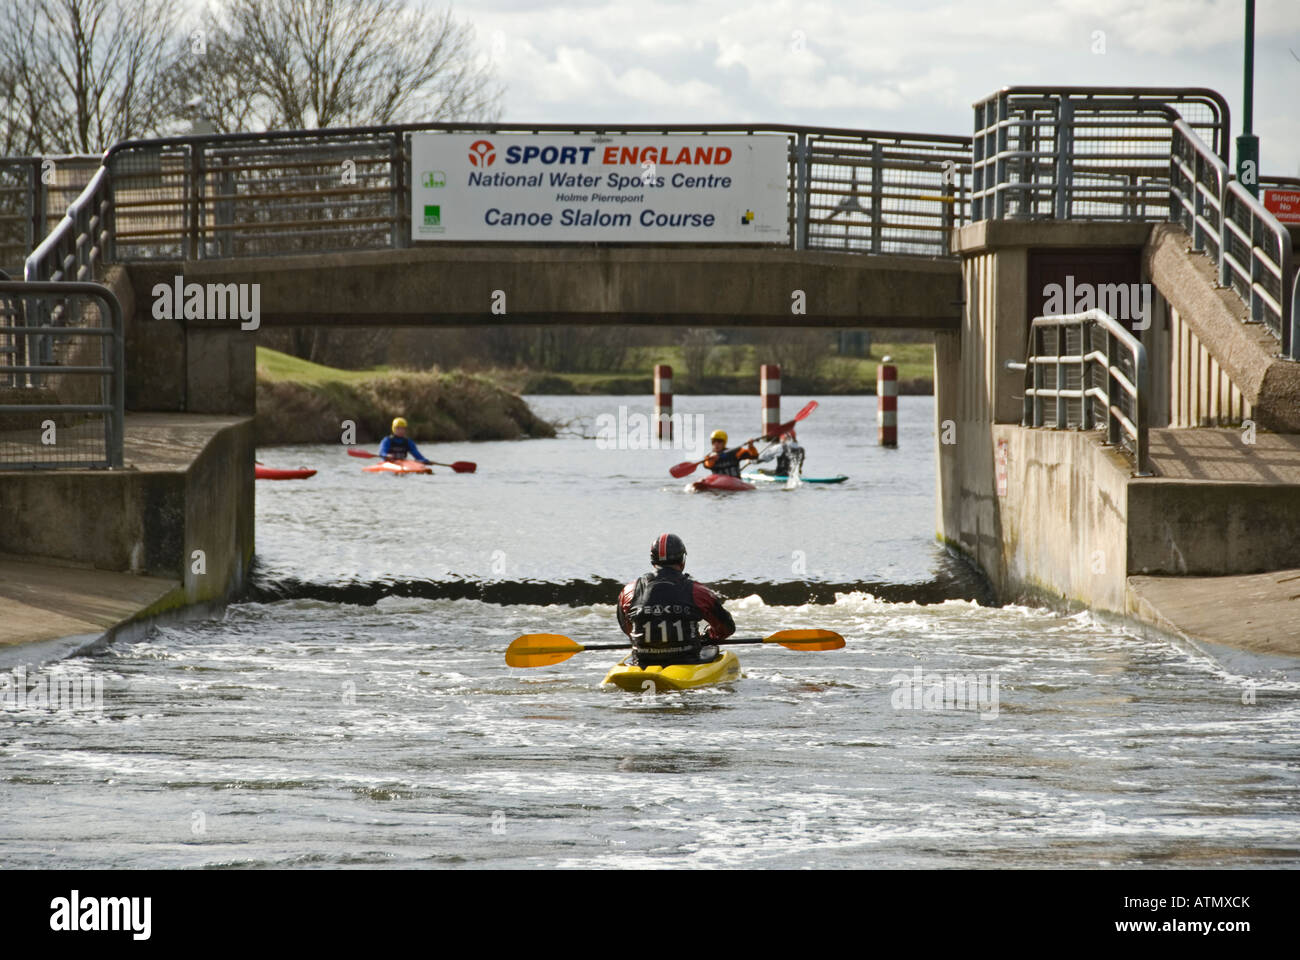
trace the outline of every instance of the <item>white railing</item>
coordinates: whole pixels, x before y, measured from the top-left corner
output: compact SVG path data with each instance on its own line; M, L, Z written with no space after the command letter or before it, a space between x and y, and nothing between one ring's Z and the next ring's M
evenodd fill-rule
M1215 262L1220 284L1233 289L1247 307L1250 321L1262 323L1280 340L1283 356L1300 360L1300 337L1296 330L1296 266L1289 231L1262 204L1231 177L1226 166L1185 122L1175 123L1170 176L1170 219L1181 224L1191 237L1194 249L1205 253Z
M1181 117L1196 130L1204 132L1222 155L1226 151L1228 112L1226 101L1213 90L1194 88L1007 87L976 104L972 160L972 215L974 219L1062 219L1104 221L1145 221L1165 219L1168 207L1168 178L1172 123Z
M1149 394L1146 350L1128 329L1101 310L1094 309L1080 314L1035 317L1032 323L1025 367L1024 422L1025 426L1088 430L1104 429L1106 443L1126 451L1133 463L1135 476L1151 476L1149 462L1147 402Z

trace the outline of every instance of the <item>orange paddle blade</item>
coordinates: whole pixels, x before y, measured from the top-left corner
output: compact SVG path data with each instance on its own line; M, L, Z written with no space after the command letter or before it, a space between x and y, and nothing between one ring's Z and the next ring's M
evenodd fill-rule
M374 458L378 456L376 454L365 451L348 448L346 452L352 456L360 458Z
M789 649L804 651L820 651L840 649L846 645L842 636L832 631L815 629L796 629L776 632L764 638L764 643L777 643Z
M457 461L450 464L454 472L461 473L471 473L476 472L477 464L473 462L461 461Z
M680 478L690 474L698 467L698 462L682 462L670 468L670 474L675 478Z
M563 662L586 648L563 635L545 634L532 634L521 636L511 643L504 656L509 666L524 668L551 665Z

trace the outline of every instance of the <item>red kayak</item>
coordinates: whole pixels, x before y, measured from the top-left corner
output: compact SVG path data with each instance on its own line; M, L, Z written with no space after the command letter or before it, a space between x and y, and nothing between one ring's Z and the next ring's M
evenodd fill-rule
M255 479L279 480L304 479L314 476L317 471L313 469L275 469L255 464Z
M379 473L383 472L401 475L406 474L433 474L432 468L415 460L399 460L397 461L385 461L364 466L362 471Z
M723 474L710 474L702 479L689 484L688 488L697 491L729 492L736 491L751 491L757 489L753 485L735 477Z

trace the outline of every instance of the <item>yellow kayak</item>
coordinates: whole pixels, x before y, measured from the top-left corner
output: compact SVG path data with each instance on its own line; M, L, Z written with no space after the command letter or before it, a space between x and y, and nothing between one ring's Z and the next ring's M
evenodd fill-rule
M605 677L603 683L613 684L626 691L639 692L648 691L651 684L656 692L666 692L728 682L740 678L740 663L736 654L727 650L708 663L641 667L627 666L625 660L614 666Z

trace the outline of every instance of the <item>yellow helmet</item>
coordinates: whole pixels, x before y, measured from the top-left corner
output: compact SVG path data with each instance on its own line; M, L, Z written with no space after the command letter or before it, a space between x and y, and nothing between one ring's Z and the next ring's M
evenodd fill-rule
M720 440L725 443L728 439L728 434L723 430L714 430L710 437L710 440Z
M401 417L397 417L392 422L392 429L395 430L399 427L407 427L408 425L407 421Z

